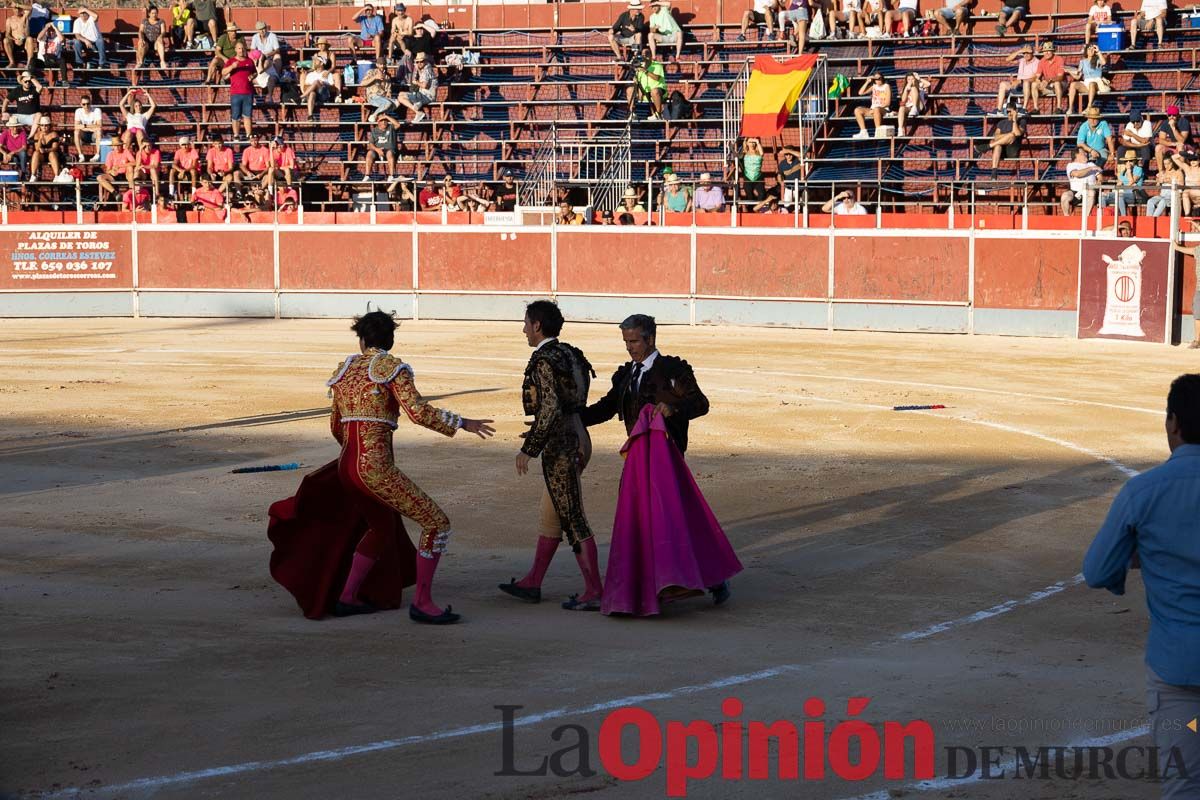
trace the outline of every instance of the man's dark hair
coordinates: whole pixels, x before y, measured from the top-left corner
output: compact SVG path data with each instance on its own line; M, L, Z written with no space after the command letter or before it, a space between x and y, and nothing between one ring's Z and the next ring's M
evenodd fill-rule
M620 323L619 327L623 330L640 330L643 338L647 340L656 336L656 322L654 317L642 314L635 314L628 317Z
M382 311L376 310L355 318L351 328L363 341L366 346L390 351L394 343L394 333L398 324L392 315Z
M1181 438L1188 444L1200 444L1200 373L1183 374L1172 382L1167 399L1167 413L1174 416L1179 426Z
M564 318L559 308L554 302L547 300L538 300L527 305L526 314L530 321L539 324L542 335L548 338L557 337L560 333L564 323Z
M627 212L624 212L617 218L618 224L623 226L628 225L635 225L635 220L633 215Z

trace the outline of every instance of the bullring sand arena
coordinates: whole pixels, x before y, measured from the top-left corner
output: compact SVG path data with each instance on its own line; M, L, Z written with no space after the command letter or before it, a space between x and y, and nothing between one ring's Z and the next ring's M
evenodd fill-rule
M512 463L524 425L518 390L529 351L518 323L403 322L394 349L415 367L418 388L436 405L497 422L495 439L444 438L403 422L395 442L397 463L448 510L455 533L438 576L437 597L464 614L464 624L447 628L411 625L403 611L311 622L268 573L267 507L294 492L303 473L336 458L324 381L354 345L347 321L22 320L0 321L0 641L0 792L6 797L187 798L641 798L667 795L668 758L641 781L620 781L600 763L600 726L615 709L637 705L661 722L723 721L722 700L740 699L742 720L805 722L805 700L821 698L829 732L847 719L847 698L871 698L858 718L870 722L927 720L937 735L937 778L931 783L883 778L786 781L711 777L686 783L687 797L1151 799L1159 790L1152 780L1097 780L1071 771L1034 780L1004 780L946 779L946 748L1148 744L1141 680L1147 612L1137 572L1123 598L1085 588L1078 576L1084 551L1124 479L1165 459L1163 399L1172 377L1197 368L1189 352L1132 342L663 326L657 344L692 363L713 410L693 424L688 462L744 563L728 604L682 600L657 619L621 619L521 604L497 592L496 584L525 572L534 539L541 475L516 476ZM622 427L615 421L594 429L595 455L583 478L587 510L606 558L621 465ZM568 323L562 338L585 349L600 374L593 399L626 356L616 325ZM506 775L502 706L517 706L508 738L513 771L533 772L544 758L585 738L590 774ZM576 566L560 553L543 588L551 601L579 590ZM235 467L300 462L302 471L231 475ZM896 412L900 404L944 404L940 411ZM558 766L578 767L578 748Z

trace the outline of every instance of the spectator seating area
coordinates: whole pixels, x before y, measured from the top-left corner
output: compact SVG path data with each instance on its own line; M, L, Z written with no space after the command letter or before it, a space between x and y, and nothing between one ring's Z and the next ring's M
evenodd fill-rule
M425 120L413 123L410 111L399 129L398 175L416 182L451 174L459 185L494 181L507 169L521 182L548 136L585 139L628 128L631 139L629 178L645 205L651 206L668 165L687 184L710 172L734 196L739 180L739 165L726 156L724 99L749 59L761 54L785 55L793 43L767 39L761 27L739 42L736 21L719 21L698 7L676 15L688 33L681 59L666 59L667 84L692 102L695 118L657 122L645 101L628 110L629 68L613 58L604 26L533 26L521 31L464 27L442 7L423 8L440 26L437 52L442 84ZM1084 109L1030 115L1018 158L1004 160L993 174L990 150L976 156L973 146L984 143L994 127L998 84L1016 72L1006 57L1022 45L1052 42L1072 69L1083 51L1085 10L1033 14L1022 32L997 35L994 23L1000 0L980 0L969 35L819 40L806 49L826 56L828 75L851 78L850 92L830 104L830 112L807 152L806 198L815 210L835 192L848 189L863 203L890 211L943 209L952 202L1009 207L1029 202L1030 214L1055 214ZM75 110L85 95L103 112L106 135L124 130L117 104L132 85L148 91L158 105L151 132L168 163L181 135L203 144L215 133L231 138L229 87L204 84L210 54L200 50L172 50L167 69L133 67L136 18L125 12L118 24L102 12L110 65L106 68L70 66L44 73L42 103L69 144ZM297 176L302 206L315 211L347 209L363 179L369 111L347 86L347 102L327 104L310 117L305 107L280 105L279 94L255 101L254 126L265 137L281 136L294 147L302 165ZM1112 89L1095 102L1116 133L1132 111L1144 111L1157 127L1169 105L1179 105L1185 117L1200 109L1200 28L1191 28L1188 15L1172 13L1163 47L1148 36L1136 50L1107 53ZM911 119L907 135L857 140L853 109L864 103L859 76L881 71L897 96L904 75L915 71L930 81L929 112ZM352 62L349 37L354 9L343 9L341 25L311 26L301 17L312 12L272 9L272 22L293 64L311 58L317 37L328 36L341 66ZM6 184L10 208L75 208L76 186L51 183L51 168L45 165L21 190ZM70 144L67 161L81 179L78 195L89 210L97 197L93 178L103 163L79 163ZM779 139L764 141L763 174L771 191L779 148L801 146L794 124ZM248 39L261 12L237 7L230 12ZM447 74L446 55L470 53L461 73ZM3 90L13 87L19 68L3 70ZM1117 6L1118 18L1127 24L1134 10ZM376 164L374 178L382 181L385 171ZM612 4L610 20L624 7Z

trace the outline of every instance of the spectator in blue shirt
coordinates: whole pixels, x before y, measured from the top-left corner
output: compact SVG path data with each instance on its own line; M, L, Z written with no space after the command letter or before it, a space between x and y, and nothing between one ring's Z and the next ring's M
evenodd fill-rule
M1163 798L1200 798L1200 735L1187 727L1200 717L1200 374L1185 374L1174 380L1168 393L1165 426L1171 456L1166 462L1131 479L1120 491L1084 559L1083 573L1088 585L1122 595L1131 559L1139 560L1151 620L1146 652L1146 695L1154 742L1158 749ZM1182 762L1184 770L1165 767Z
M375 63L382 63L384 21L382 15L377 15L373 6L368 3L354 19L360 26L360 36L350 36L351 49L356 56L358 47L369 48L373 50Z
M1115 193L1117 210L1119 217L1127 215L1129 207L1139 205L1148 201L1148 196L1144 189L1144 171L1138 161L1138 155L1136 151L1130 150L1125 153L1117 168L1116 177L1116 182L1119 188L1113 193L1104 192L1101 201L1102 207L1110 207Z
M1099 109L1093 106L1087 109L1086 115L1087 119L1081 126L1077 135L1077 145L1087 150L1092 161L1102 166L1108 161L1109 157L1115 150L1114 137L1110 126L1101 118Z

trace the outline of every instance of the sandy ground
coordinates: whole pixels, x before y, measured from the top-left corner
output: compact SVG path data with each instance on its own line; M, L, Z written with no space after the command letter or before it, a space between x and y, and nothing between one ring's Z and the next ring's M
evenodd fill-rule
M301 472L231 475L237 466L298 461L311 469L337 456L327 425L324 381L353 343L344 321L0 321L0 638L0 791L9 795L110 797L449 798L662 797L666 791L665 767L639 782L617 782L596 755L601 722L614 706L639 704L665 721L719 720L725 696L743 700L742 720L804 720L803 701L823 697L829 729L844 719L847 697L871 697L866 721L928 719L937 731L937 774L946 773L945 747L1068 745L1144 724L1141 655L1147 622L1139 579L1122 599L1075 584L1045 598L1004 606L1071 577L1123 476L1117 466L1143 470L1166 457L1161 412L1169 379L1200 364L1181 349L1120 343L702 328L660 330L660 348L689 359L713 404L710 415L694 424L689 462L746 566L726 607L687 600L656 620L621 620L517 603L496 592L495 583L523 574L531 554L540 476L515 475L521 372L528 352L517 324L404 324L395 349L415 366L419 388L439 406L498 420L496 439L444 438L408 425L396 435L397 461L448 511L456 529L434 595L464 613L467 624L443 629L412 625L403 612L312 623L267 573L266 506L294 492ZM1150 798L1158 789L1149 781L985 781L921 788L875 776L863 782L702 781L689 784L689 797L854 797L890 788L892 797ZM585 479L586 505L606 554L624 431L616 420L594 431L596 455ZM514 766L526 771L578 739L577 724L588 738L592 776L504 776L499 705L521 706L517 716L550 715L515 730ZM624 356L617 327L574 324L563 337L585 349L601 373L598 388ZM554 601L580 587L573 558L562 552L544 587ZM897 414L890 405L943 402L945 411ZM921 638L904 636L950 620L961 622ZM998 606L1009 612L974 621L969 615Z

